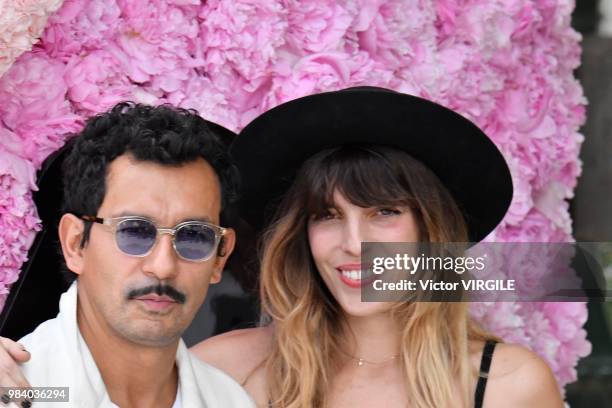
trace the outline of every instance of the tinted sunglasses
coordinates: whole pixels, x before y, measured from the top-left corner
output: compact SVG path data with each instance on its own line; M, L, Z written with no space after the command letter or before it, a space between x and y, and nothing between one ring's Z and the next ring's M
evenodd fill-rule
M81 216L80 218L86 221L98 223L110 227L115 234L115 240L118 248L124 253L131 256L144 257L151 252L157 240L158 234L168 234L172 235L173 248L180 258L189 261L204 261L210 259L227 229L207 222L197 221L188 221L180 223L173 228L160 228L149 219L137 216L127 216L111 218L101 218L94 216Z

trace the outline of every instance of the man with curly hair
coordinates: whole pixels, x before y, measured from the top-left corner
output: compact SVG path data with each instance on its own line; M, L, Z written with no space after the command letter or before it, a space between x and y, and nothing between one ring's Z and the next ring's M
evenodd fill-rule
M33 357L22 366L25 377L33 387L69 387L69 406L82 407L248 407L253 403L240 386L224 373L192 357L181 338L204 300L209 284L218 282L227 259L234 247L234 230L219 226L236 195L238 173L228 157L228 144L218 126L208 123L193 112L166 106L153 107L123 102L106 113L91 118L81 133L74 138L70 153L64 163L64 211L58 230L65 263L74 280L69 290L61 296L59 316L39 325L35 331L20 340Z

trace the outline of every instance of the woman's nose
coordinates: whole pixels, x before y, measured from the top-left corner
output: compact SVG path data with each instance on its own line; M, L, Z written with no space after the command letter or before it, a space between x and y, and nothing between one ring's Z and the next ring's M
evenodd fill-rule
M346 218L344 221L342 238L342 242L341 246L344 251L353 256L360 256L361 252L361 244L364 239L363 229L364 229L362 224L359 219Z

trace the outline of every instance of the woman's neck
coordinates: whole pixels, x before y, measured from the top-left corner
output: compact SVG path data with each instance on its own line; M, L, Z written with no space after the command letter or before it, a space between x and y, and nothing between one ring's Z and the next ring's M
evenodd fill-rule
M346 316L346 322L349 330L348 334L346 350L347 354L354 358L374 363L387 361L400 353L400 329L395 320L391 316L389 312L363 317L351 316Z

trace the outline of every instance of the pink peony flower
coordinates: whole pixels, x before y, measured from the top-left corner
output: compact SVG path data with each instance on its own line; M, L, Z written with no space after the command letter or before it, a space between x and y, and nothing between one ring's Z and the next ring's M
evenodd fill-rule
M280 76L274 79L269 93L262 103L261 110L262 112L288 100L314 93L346 87L351 77L351 68L348 62L348 56L339 52L334 53L325 53L313 54L300 60L286 72L287 76Z
M275 62L277 55L277 48L285 43L285 36L288 24L285 20L286 12L279 3L272 1L255 1L244 0L231 2L211 1L207 2L200 12L199 17L203 20L200 29L200 37L203 42L205 63L204 68L212 75L222 72L222 67L227 64L236 70L238 74L250 80L256 79L264 75L271 65Z
M470 315L483 326L483 328L503 338L509 342L518 343L525 341L524 324L525 317L520 314L520 308L518 303L512 302L501 302L497 303L487 302L470 303Z
M435 18L434 10L429 8L421 8L420 13L414 13L415 9L419 8L419 1L399 1L377 2L361 1L360 13L354 28L357 32L361 48L369 53L372 58L384 62L387 67L394 68L413 66L425 62L428 57L432 58L432 52L435 48L436 34L433 22ZM369 5L365 3L374 3Z
M121 64L124 71L133 82L146 84L166 92L173 92L180 88L183 82L187 80L192 69L203 62L195 55L196 47L196 39L198 34L197 13L197 6L178 6L169 4L164 1L156 1L146 2L127 0L119 0L122 19L119 24L116 39L109 45L108 49Z
M115 38L120 20L121 10L115 0L94 0L90 1L66 0L59 12L51 17L42 37L40 47L54 59L65 62L73 56L104 48Z
M279 47L284 46L287 28L286 11L279 2L270 0L262 1L244 0L228 2L215 0L207 2L201 9L199 15L202 20L199 38L204 60L200 72L210 78L220 92L225 94L231 107L239 111L252 111L257 108L257 102L269 88L273 70L278 70L285 62L280 60L279 55L283 54L286 60L297 60L298 58ZM254 92L257 98L252 98Z
M511 242L565 242L570 239L561 229L554 226L548 218L535 209L531 209L520 224L516 226L506 225L498 227L497 236L500 240Z
M572 222L569 213L569 205L564 199L570 198L572 193L569 189L558 182L552 181L542 189L535 193L534 202L534 207L550 219L553 224L569 236L571 233Z
M167 95L166 102L189 109L194 109L206 119L226 127L234 131L238 129L239 125L238 113L230 107L226 98L214 85L208 78L201 76L193 75L187 82L185 87L178 90Z
M36 188L34 181L35 170L31 163L5 149L0 144L0 215L0 275L0 306L4 305L10 286L18 279L20 266L27 260L27 253L34 239L36 232L40 230L40 222L36 215L36 211L31 198L31 190Z
M63 145L67 133L77 131L81 125L81 118L71 112L70 104L65 98L67 87L63 79L64 71L64 65L52 60L37 51L22 56L5 76L0 79L0 99L4 102L0 107L0 118L7 128L20 138L23 144L23 155L31 160L37 169L48 155Z
M552 360L551 365L558 368L554 370L556 374L561 386L574 381L578 378L575 368L575 363L578 359L586 356L591 353L591 345L586 338L586 333L582 327L587 318L587 311L586 304L581 302L572 303L568 302L562 303L547 303L539 305L542 312L550 321L550 335L559 341L559 346L556 354Z
M349 26L353 20L353 16L339 2L330 0L313 2L306 2L295 0L290 0L285 3L287 14L288 26L286 40L291 51L299 55L328 51L337 51L342 45L344 37Z
M0 156L0 174L5 175L9 175L18 185L27 187L31 190L37 190L35 179L35 170L31 163L18 155L20 152L15 149L18 142L16 135L6 129L0 128Z
M68 90L68 97L77 109L88 116L100 112L105 111L120 101L132 99L132 95L136 87L125 75L119 62L108 51L98 50L83 56L73 56L68 60L64 76Z
M38 1L18 1L0 2L0 77L8 70L13 63L23 52L31 50L33 45L41 34L49 16L59 8L63 0L40 0Z

